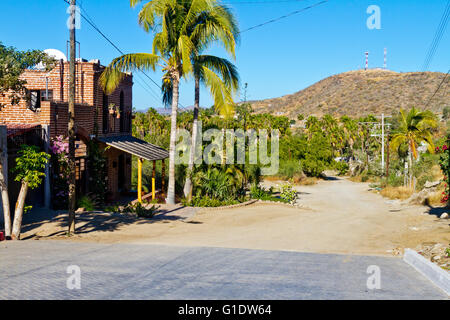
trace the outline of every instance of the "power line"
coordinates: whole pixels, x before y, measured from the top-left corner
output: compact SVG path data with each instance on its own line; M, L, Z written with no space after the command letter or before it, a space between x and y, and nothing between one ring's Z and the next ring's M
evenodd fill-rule
M243 33L260 27L264 26L268 24L273 23L278 21L289 17L295 15L313 8L328 2L328 0L326 0L314 4L304 8L300 9L279 17L262 23L248 28L241 31L238 33Z
M120 48L101 31L95 24L89 16L85 9L84 8L80 6L81 10L85 13L84 14L80 12L80 16L96 31L109 43L120 53L123 55L124 53ZM143 83L147 85L148 89L145 87L136 79L136 82L145 90L156 100L160 103L160 99L161 99L155 91L141 78L139 74L137 74L137 75ZM137 69L145 76L155 84L161 91L161 87L146 73L143 70ZM62 0L66 3L69 4L71 3L67 0ZM150 89L151 91L147 90Z
M447 4L442 16L440 22L436 31L429 49L422 67L422 71L426 71L428 68L440 43L443 34L444 34L448 21L450 14L450 0L447 0Z
M433 94L429 99L426 105L425 106L425 110L431 102L434 97L441 87L442 85L445 81L450 72L450 68L444 76L442 80L437 88Z

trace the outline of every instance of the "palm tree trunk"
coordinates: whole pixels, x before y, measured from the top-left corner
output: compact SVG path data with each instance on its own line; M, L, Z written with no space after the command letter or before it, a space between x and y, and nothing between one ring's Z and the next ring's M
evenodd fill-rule
M172 77L173 91L172 103L171 124L170 142L169 151L169 179L167 196L166 201L167 204L175 204L175 148L176 142L177 120L177 114L179 95L179 72L175 71Z
M192 189L193 189L191 177L194 161L194 157L196 148L198 125L199 102L200 96L199 89L200 83L199 78L197 75L195 78L195 96L193 116L192 138L191 145L190 155L189 159L187 177L186 175L186 180L184 188L184 195L190 202L192 198Z
M11 236L11 224L10 207L8 190L7 185L7 181L5 181L5 178L3 172L3 168L2 159L0 159L0 187L2 200L4 216L5 236L5 238L10 238Z
M27 197L28 187L28 182L22 182L22 183L15 210L14 219L11 238L12 240L16 240L20 239L20 236L22 220L25 203L26 195Z

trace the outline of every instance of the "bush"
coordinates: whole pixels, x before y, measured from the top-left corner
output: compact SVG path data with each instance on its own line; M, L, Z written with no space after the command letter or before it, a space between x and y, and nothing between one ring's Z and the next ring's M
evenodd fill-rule
M307 154L305 159L302 162L302 166L303 170L306 175L315 177L319 177L321 174L326 168L326 163L310 154Z
M194 196L191 201L192 202L187 202L186 198L182 200L183 205L187 206L198 207L216 207L232 205L240 203L240 201L231 199L227 200L221 200L214 198L204 197L198 196Z
M138 217L147 218L153 218L159 210L159 206L152 205L150 208L145 207L140 203L138 202L134 204L129 204L125 207L123 209L117 208L119 213L133 213L137 215Z
M84 208L86 212L87 211L94 211L98 206L96 201L89 196L88 195L84 195L78 200L77 204L78 208Z
M345 162L340 161L336 161L335 163L334 161L334 166L333 166L335 170L337 170L339 175L343 175L347 174L349 169L349 165Z
M286 179L290 179L297 175L301 175L303 173L301 164L299 160L282 160L281 162L280 160L279 172L278 174L281 178Z
M280 195L280 197L286 201L287 202L292 204L295 203L295 202L297 198L297 193L293 188L291 184L287 183L281 186Z
M261 199L265 197L268 197L272 195L272 191L271 189L267 190L258 186L257 184L254 184L251 186L250 193L251 198L256 199Z

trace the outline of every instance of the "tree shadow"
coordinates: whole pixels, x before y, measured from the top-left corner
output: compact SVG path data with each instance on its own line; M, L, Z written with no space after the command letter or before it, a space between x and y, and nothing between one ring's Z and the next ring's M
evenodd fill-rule
M449 212L450 208L448 206L442 207L434 207L429 204L426 204L426 205L428 208L427 213L431 215L433 215L439 218L443 213Z
M95 232L112 232L124 226L135 224L140 225L158 223L168 223L172 221L184 220L192 216L185 211L192 208L180 206L172 209L161 208L157 211L156 215L151 218L138 217L133 214L129 214L111 213L99 211L83 212L76 215L76 234L87 234ZM33 218L25 219L22 228L22 233L30 233L28 236L20 238L23 240L29 239L44 238L63 236L67 233L68 221L68 214L65 212L60 212L49 210L42 210L39 215L35 214ZM59 230L50 234L40 236L32 232L47 223L55 223Z

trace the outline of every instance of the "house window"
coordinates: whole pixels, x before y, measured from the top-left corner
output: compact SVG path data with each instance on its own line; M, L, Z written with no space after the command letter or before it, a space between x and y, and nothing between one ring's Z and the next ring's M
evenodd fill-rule
M103 94L103 98L102 113L102 123L103 133L107 133L108 132L109 118L108 99L108 96L105 94Z
M53 100L53 90L41 90L40 93L41 101L49 101Z
M40 90L31 90L30 93L30 104L29 108L33 111L37 111L41 107L40 103L41 101Z
M120 96L120 103L119 107L120 115L120 132L124 132L125 130L125 121L124 116L125 118L124 105L124 95L123 91L121 91Z

